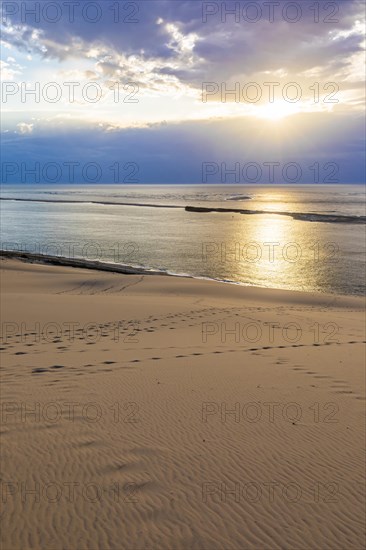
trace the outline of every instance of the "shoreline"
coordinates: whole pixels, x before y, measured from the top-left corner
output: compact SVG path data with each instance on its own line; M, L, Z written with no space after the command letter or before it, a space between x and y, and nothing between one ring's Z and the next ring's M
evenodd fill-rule
M92 270L118 273L128 275L156 275L169 276L169 274L155 270L135 268L131 266L127 266L120 264L110 264L106 262L101 262L97 260L91 260L72 258L68 258L61 256L53 256L34 253L13 251L8 251L0 250L0 258L4 258L23 261L24 262L33 264L37 263L41 264L68 267ZM188 274L186 278L190 278Z
M175 279L183 279L217 284L257 291L288 293L296 294L300 296L310 296L331 301L340 300L348 300L360 301L365 299L362 295L354 294L325 293L314 291L308 291L270 287L262 287L234 281L215 279L202 276L197 276L186 274L177 274L154 269L140 268L119 264L90 260L47 255L25 252L0 250L0 259L16 260L30 264L36 264L75 268L100 272L113 273L125 275L143 275L160 276Z

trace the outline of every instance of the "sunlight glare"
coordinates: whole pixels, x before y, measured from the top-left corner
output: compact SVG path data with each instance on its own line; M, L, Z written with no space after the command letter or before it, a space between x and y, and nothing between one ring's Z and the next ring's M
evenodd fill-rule
M300 110L297 104L284 101L280 102L268 103L264 105L257 108L256 116L273 121L278 121L297 113L301 111Z

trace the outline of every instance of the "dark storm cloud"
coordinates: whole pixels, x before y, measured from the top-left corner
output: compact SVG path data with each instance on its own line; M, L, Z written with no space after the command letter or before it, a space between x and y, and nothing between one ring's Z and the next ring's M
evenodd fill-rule
M298 183L313 183L311 167L316 163L320 163L321 175L329 174L331 170L325 168L328 162L338 165L337 177L340 183L360 183L364 181L364 117L327 114L310 114L290 117L283 132L266 121L248 118L225 121L201 121L177 124L162 124L140 129L107 130L100 127L83 124L73 130L60 125L56 128L40 127L36 133L21 136L10 133L3 135L3 170L6 163L25 163L27 167L32 169L37 161L43 166L50 162L62 163L77 161L82 166L91 162L98 162L103 168L103 175L110 175L100 183L113 183L109 167L116 162L123 164L133 162L139 166L139 183L201 183L203 163L226 163L228 168L233 168L236 162L242 167L248 163L257 163L265 170L264 163L279 162L282 166L288 163L299 163L303 173ZM5 183L18 183L20 178L19 172ZM211 183L220 183L219 173L207 181ZM26 183L33 183L31 175Z

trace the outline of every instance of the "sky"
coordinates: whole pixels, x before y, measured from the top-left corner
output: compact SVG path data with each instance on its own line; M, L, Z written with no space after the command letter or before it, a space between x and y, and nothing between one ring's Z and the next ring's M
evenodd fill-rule
M340 0L336 2L305 0L294 2L279 0L204 2L195 0L77 1L44 1L1 2L2 38L1 47L2 183L218 183L364 183L365 3L361 0Z

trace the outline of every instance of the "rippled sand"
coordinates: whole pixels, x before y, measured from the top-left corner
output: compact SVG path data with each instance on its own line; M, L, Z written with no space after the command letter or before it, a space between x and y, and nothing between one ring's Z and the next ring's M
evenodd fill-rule
M343 298L233 286L212 282L160 276L127 275L1 260L2 299L2 449L2 548L7 549L204 549L361 549L365 542L364 470L365 346L363 302L360 298Z

